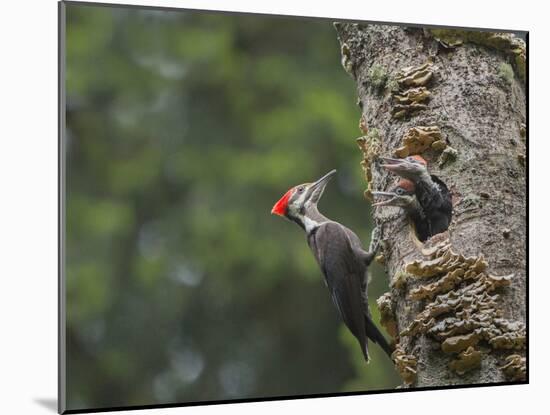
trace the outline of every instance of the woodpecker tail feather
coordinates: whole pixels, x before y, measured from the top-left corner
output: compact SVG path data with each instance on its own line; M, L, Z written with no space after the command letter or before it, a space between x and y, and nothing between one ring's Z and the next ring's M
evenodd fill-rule
M366 333L369 339L378 344L386 353L390 358L393 352L393 349L388 342L384 336L377 327L369 316L367 316L366 323Z

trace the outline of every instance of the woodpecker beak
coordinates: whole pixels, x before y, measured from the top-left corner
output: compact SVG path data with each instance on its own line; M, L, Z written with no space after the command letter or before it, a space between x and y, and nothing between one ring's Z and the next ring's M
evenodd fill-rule
M307 200L311 203L317 204L320 199L327 184L331 177L336 174L336 170L333 170L328 173L319 179L315 182L311 184L308 190L308 195Z
M413 180L419 177L423 174L427 172L426 165L416 160L412 160L408 158L404 159L387 158L381 157L380 159L382 162L381 167L402 177L402 178L411 179Z
M389 158L383 157L379 157L379 158L382 162L381 166L385 169L393 172L397 172L409 165L408 161L404 159Z
M374 191L373 190L372 195L375 199L378 198L388 198L387 200L383 200L379 202L374 203L371 205L372 207L392 205L396 201L398 197L395 193L389 192Z

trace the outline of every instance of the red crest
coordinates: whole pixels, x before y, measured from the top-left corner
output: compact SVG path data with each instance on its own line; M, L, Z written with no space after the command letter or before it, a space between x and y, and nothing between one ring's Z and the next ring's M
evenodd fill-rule
M288 206L288 202L293 192L294 188L292 188L286 192L281 198L280 200L276 202L271 211L272 214L275 214L281 216L285 216L287 212Z
M426 166L427 164L426 160L422 157L419 155L413 155L409 157L417 161Z
M415 186L413 182L407 179L402 179L397 182L396 187L400 187L404 189L405 191L409 192L413 192L415 188Z

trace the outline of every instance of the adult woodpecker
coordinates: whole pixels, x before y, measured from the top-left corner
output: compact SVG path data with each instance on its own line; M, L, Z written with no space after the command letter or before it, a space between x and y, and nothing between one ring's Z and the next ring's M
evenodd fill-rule
M319 212L317 205L330 178L335 174L337 170L333 170L328 173L313 183L306 183L290 188L273 207L271 213L284 217L298 224L306 233L308 243L324 275L326 284L330 292L332 300L345 324L358 341L365 359L369 361L367 338L380 345L390 357L393 350L371 319L367 299L367 269L375 255L377 243L371 243L372 249L368 252L363 249L361 242L356 234L346 227L327 218Z
M447 230L452 217L452 204L451 195L446 185L438 177L429 174L427 167L427 163L421 156L415 155L403 159L385 158L380 158L383 163L381 166L387 170L393 172L403 178L412 181L415 186L415 195L425 215L428 228L429 237Z
M420 241L424 241L430 237L430 232L429 225L423 210L415 194L415 186L412 181L405 179L401 179L386 192L380 191L373 191L372 194L375 200L384 199L371 205L374 207L383 207L388 206L401 207L405 212L408 218L413 225L417 236Z

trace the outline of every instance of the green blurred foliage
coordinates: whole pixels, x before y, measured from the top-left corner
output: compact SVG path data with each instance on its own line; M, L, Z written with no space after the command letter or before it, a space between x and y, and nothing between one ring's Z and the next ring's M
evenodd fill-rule
M354 84L340 67L338 42L330 22L279 17L149 10L69 4L67 8L67 156L67 380L69 409L321 393L396 387L398 382L391 362L373 345L368 367L360 357L359 347L340 322L300 228L269 213L272 205L290 186L315 179L335 167L339 174L326 191L320 207L327 215L355 229L367 246L371 227L369 207L362 197L363 182L355 140L358 133ZM372 301L385 290L385 277L378 268L369 291Z

